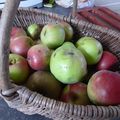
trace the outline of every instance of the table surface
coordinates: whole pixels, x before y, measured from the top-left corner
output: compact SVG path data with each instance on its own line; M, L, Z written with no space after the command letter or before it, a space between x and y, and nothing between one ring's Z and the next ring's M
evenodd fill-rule
M0 120L50 120L50 119L43 117L45 116L35 115L30 115L32 116L26 115L14 109L9 108L8 106L2 98L0 98ZM71 10L72 9L66 9L59 6L55 7L53 9L49 8L41 8L45 10L46 10L60 14L64 14L64 15L68 16ZM120 120L120 118L116 119L113 120Z

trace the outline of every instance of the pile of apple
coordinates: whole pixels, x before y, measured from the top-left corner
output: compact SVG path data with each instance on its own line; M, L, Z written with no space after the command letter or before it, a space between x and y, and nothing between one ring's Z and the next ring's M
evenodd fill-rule
M36 24L32 24L27 27L26 31L21 28L17 27L13 27L11 33L10 45L9 64L9 72L11 81L16 84L20 84L24 85L30 89L50 98L56 99L65 102L74 104L85 105L91 104L102 105L115 105L120 104L120 74L112 69L119 61L116 55L109 51L104 51L102 44L94 38L89 36L81 37L78 41L73 43L74 39L74 33L73 29L71 25L65 22L60 22L58 23L50 23L43 26Z

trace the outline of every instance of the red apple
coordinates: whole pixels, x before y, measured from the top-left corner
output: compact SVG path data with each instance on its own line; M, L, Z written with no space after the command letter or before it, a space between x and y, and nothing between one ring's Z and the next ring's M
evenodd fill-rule
M13 80L14 83L19 84L24 83L26 80L29 74L30 69L28 65L27 60L23 57L19 55L15 54L10 54L9 57L9 71L10 79Z
M48 49L48 47L42 44L38 44L33 46L28 50L27 57L27 59L29 64L32 69L37 70L43 70L48 69L50 60L51 53L52 53L50 49Z
M120 103L120 75L119 73L106 70L102 70L97 72L90 78L90 79L88 83L87 92L88 90L88 95L90 99L94 104L101 105L119 105Z
M98 63L97 68L97 70L108 70L112 68L118 61L118 59L115 55L108 51L104 51L102 55L102 57Z
M10 48L11 52L17 54L21 55L25 57L27 56L27 52L30 47L33 46L34 42L30 37L26 36L19 36L15 38L14 39L14 40L10 42Z
M11 40L14 40L15 37L20 36L25 36L23 35L27 36L27 35L23 28L17 27L12 27L11 34Z
M72 103L72 104L85 105L90 104L90 103L87 93L87 85L83 83L78 83L74 84L70 84L65 87L62 94L61 99L63 102Z

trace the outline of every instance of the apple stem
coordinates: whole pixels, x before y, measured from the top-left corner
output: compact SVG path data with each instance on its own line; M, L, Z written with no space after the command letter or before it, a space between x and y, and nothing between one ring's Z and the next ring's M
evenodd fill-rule
M12 25L14 18L16 12L20 2L20 0L6 0L4 9L3 9L1 17L1 21L0 34L1 32L0 39L0 58L1 56L0 63L0 90L1 88L3 92L12 88L12 85L9 79L9 47L10 37L10 33L12 26Z
M10 59L9 65L12 65L16 63L16 61L17 60L13 59L11 61Z

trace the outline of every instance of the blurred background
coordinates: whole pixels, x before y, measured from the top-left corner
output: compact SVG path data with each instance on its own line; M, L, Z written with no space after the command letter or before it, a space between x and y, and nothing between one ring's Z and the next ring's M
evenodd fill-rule
M48 3L46 2L51 3L53 3L55 1L57 3L58 3L62 2L60 3L64 2L62 5L68 4L68 7L70 5L71 7L70 2L71 4L72 0L34 0L34 3L33 0L21 0L20 7L33 7L40 8L44 6L45 7L54 7L49 4L45 5L42 4L44 3ZM109 8L118 13L120 12L120 0L77 0L79 1L83 1L81 2L86 1L93 1L95 6L105 6ZM0 0L0 9L4 7L5 0Z

